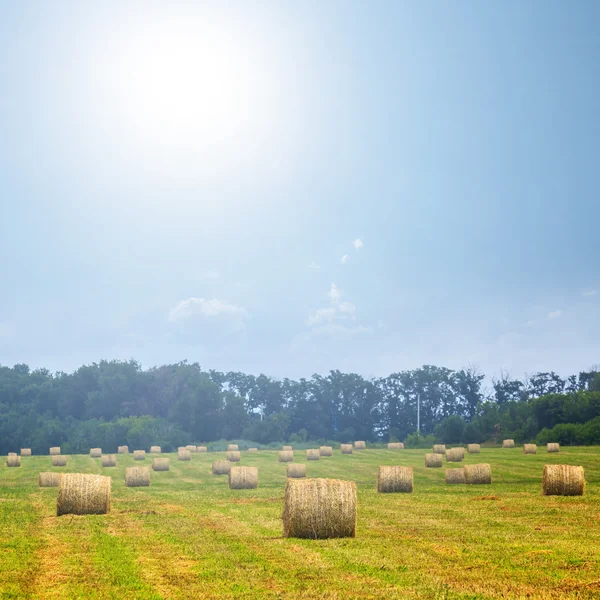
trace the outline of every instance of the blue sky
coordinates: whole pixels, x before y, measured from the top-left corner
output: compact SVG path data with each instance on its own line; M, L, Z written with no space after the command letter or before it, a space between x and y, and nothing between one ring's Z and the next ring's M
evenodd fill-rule
M186 359L210 368L297 377L336 368L372 376L432 363L458 369L473 362L490 375L508 368L514 376L551 368L565 375L600 363L600 203L600 113L600 6L594 2L330 2L0 2L0 365L21 362L66 371L103 358L136 358L147 366Z

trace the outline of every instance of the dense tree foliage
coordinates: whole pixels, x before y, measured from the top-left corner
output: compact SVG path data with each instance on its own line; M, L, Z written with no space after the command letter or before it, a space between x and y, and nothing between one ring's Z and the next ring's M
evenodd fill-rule
M94 445L113 452L122 442L134 447L146 447L155 442L170 450L181 444L228 439L247 439L263 444L291 440L296 442L325 440L344 441L363 439L370 441L406 440L409 445L428 444L434 439L447 443L476 442L513 437L519 441L554 439L562 443L600 443L600 376L596 371L584 372L564 380L555 373L537 373L522 380L512 379L507 372L492 381L492 392L483 391L484 375L472 367L458 371L430 365L392 374L384 378L366 379L357 374L332 371L326 376L316 375L309 379L281 380L235 372L203 371L198 364L179 363L143 370L135 360L127 361L105 361L81 367L72 373L52 373L44 369L30 370L28 366L0 367L0 454L27 446L38 452L46 452L49 446L62 445L66 452L84 452ZM417 401L420 405L420 431L417 436Z

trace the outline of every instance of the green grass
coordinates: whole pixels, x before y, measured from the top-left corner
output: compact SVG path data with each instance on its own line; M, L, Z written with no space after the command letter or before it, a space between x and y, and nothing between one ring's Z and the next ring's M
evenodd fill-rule
M125 488L125 466L151 465L151 455L142 463L129 456L118 456L118 468L101 469L99 459L73 455L65 469L51 468L50 457L23 457L21 468L0 467L0 598L170 599L175 598L406 598L433 599L536 598L600 598L600 448L563 448L559 454L522 455L522 449L482 449L481 455L467 455L463 464L486 462L492 465L493 483L487 486L445 486L444 468L424 469L424 450L367 450L308 462L308 475L355 480L358 488L358 522L356 539L316 540L283 539L281 521L286 466L277 462L277 452L243 453L241 464L259 467L259 489L229 491L226 476L212 476L211 461L225 458L224 453L194 454L191 462L180 462L171 454L171 472L153 473L150 488ZM57 489L38 489L39 471L104 473L113 477L112 511L107 516L55 516ZM584 465L588 484L584 497L542 497L541 475L545 463ZM378 465L400 464L414 466L415 493L378 495L376 489ZM296 452L296 462L304 462L304 452Z

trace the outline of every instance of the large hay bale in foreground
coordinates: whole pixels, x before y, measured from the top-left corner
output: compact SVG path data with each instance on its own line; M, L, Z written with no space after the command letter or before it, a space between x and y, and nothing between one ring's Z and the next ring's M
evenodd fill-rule
M492 480L491 468L489 464L477 464L473 465L465 465L464 470L466 484L491 484Z
M464 468L453 468L449 469L446 469L445 476L445 480L446 484L462 484L466 483L465 477L465 473Z
M90 454L89 454L91 458L101 458L102 454L102 449L100 448L93 448L91 449L90 450Z
M125 475L125 482L127 487L146 487L150 485L150 470L146 467L127 467Z
M317 539L348 537L355 537L357 512L356 505L356 483L332 479L310 478L308 479L288 479L286 484L283 517L283 537L291 537Z
M428 468L442 468L442 455L437 453L426 453L425 456L425 466Z
M329 446L320 446L319 450L320 456L325 457L329 457L333 456L333 447Z
M21 457L16 455L8 456L7 457L6 462L6 466L9 467L20 467L21 465Z
M341 454L352 454L353 452L353 448L352 444L341 444L340 446Z
M239 449L239 445L237 444L229 444L227 448L227 451L238 451Z
M400 442L391 442L387 444L387 448L390 449L394 450L395 449L404 449L404 444Z
M584 468L580 466L562 465L545 465L544 468L542 482L542 491L543 495L551 495L574 496L584 494L585 486Z
M364 441L355 441L354 444L354 449L359 450L366 449L366 442Z
M480 444L468 444L467 449L468 453L471 454L477 454L481 452L481 448Z
M461 462L464 458L464 448L452 448L447 450L445 456L447 462Z
M536 444L524 444L523 446L523 450L524 454L536 454L537 450L537 448Z
M149 453L154 454L158 454L162 453L162 450L160 446L151 446L149 452Z
M170 471L170 463L169 458L154 458L152 464L152 470L157 471Z
M138 461L145 460L146 454L145 450L134 450L133 455L134 460Z
M49 450L49 454L52 456L59 455L61 454L61 450L60 447L50 447Z
M104 467L115 467L117 466L116 459L116 455L112 454L113 455L106 455L102 456L101 462L101 466Z
M232 466L228 477L229 489L256 489L258 486L258 468L254 467L240 466Z
M505 448L514 448L515 444L514 439L505 439L504 441L503 439L502 447Z
M294 457L293 452L294 451L279 451L278 456L278 461L281 462L293 462Z
M309 461L320 460L320 453L319 449L307 449L306 452L306 460Z
M307 469L306 464L294 463L287 463L287 478L302 478L306 477Z
M229 474L231 469L231 465L229 461L225 460L216 460L218 461L213 461L212 466L212 474L218 475Z
M107 514L110 510L111 488L111 477L97 475L76 473L62 474L59 483L57 501L57 516L68 514L82 515L91 514Z
M556 453L560 451L560 447L559 443L547 443L547 452L550 453Z
M446 454L446 446L443 444L434 444L433 447L432 452L436 454L442 454L442 455Z
M67 464L67 457L64 455L55 455L51 456L51 463L53 467L65 467Z
M290 445L286 445L282 446L282 451L293 451L293 447Z
M191 459L191 451L186 448L179 448L178 451L178 460L183 461L190 461Z
M32 456L32 452L30 448L21 448L20 453L21 456Z
M240 451L229 451L226 453L226 457L229 462L240 462L241 458L241 454Z
M379 493L413 493L413 470L411 467L399 466L379 466L378 483L377 489Z
M129 453L129 449L127 445L121 445L123 446L118 446L118 454L127 454Z
M206 453L207 451L207 446L197 446L196 449L197 452L202 453Z
M41 472L39 475L39 487L58 487L61 475L60 473L48 472Z

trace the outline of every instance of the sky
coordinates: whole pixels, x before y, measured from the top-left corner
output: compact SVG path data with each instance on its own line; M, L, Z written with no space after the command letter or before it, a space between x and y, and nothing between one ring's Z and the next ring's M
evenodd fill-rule
M0 365L20 363L66 372L102 359L137 359L144 367L187 360L206 368L296 378L338 369L372 377L431 364L457 369L475 364L489 376L506 369L514 376L552 369L565 376L600 363L600 111L600 4L592 1L420 2L323 0L200 2L200 1L0 2Z

